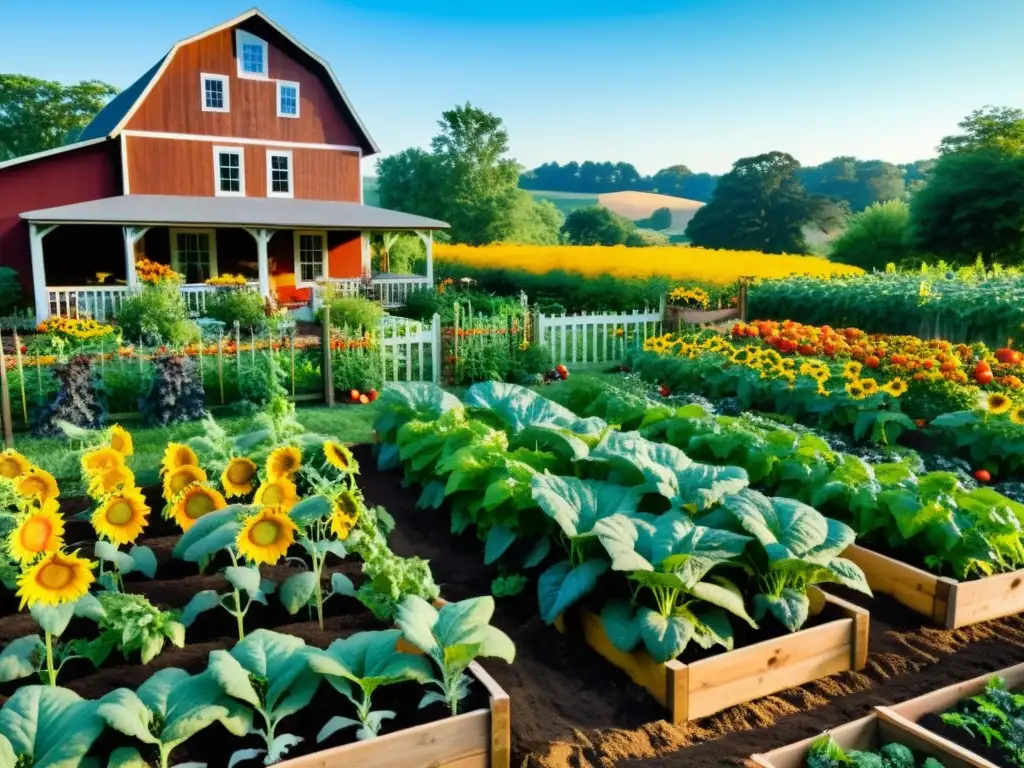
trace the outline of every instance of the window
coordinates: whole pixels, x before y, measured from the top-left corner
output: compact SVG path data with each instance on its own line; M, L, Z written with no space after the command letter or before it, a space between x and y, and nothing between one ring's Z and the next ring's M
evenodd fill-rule
M215 232L207 230L172 230L172 268L184 276L185 282L189 284L200 284L217 275Z
M292 175L292 151L268 150L267 155L267 197L294 197Z
M278 101L278 116L282 117L299 118L299 83L295 82L278 81L277 85Z
M202 94L202 111L229 112L229 79L226 75L208 74L204 73L200 75Z
M245 196L244 159L244 152L243 148L214 147L214 174L215 196Z
M299 284L315 282L325 276L326 248L326 235L322 232L295 232L296 283Z
M236 56L238 63L238 73L240 77L263 79L268 79L268 46L265 41L249 33L239 30L236 34Z

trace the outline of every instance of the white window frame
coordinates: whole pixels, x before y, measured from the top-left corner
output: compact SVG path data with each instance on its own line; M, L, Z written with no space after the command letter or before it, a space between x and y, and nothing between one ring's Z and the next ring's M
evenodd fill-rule
M283 81L279 80L277 83L277 117L296 119L300 117L300 104L301 100L300 93L300 83L292 81ZM285 87L293 87L295 91L296 110L294 114L290 114L282 112L282 89Z
M317 235L321 237L322 247L322 259L321 280L328 278L329 259L328 254L328 236L326 230L295 230L293 237L293 265L296 282L296 287L311 287L316 284L317 280L309 281L302 280L300 257L300 235Z
M260 38L250 33L240 30L236 30L236 55L238 74L241 78L266 80L269 79L269 47L267 42ZM244 59L243 52L245 44L256 45L260 46L262 50L263 65L264 71L260 73L249 72L244 69Z
M210 229L182 228L172 228L168 231L170 236L171 266L173 270L183 275L177 238L179 234L204 234L209 236L210 246L210 265L211 277L218 277L216 230Z
M289 150L282 150L268 149L266 153L266 161L267 183L266 191L267 197L290 198L294 197L295 178L293 160L293 153ZM276 157L283 157L287 159L288 186L288 192L277 192L273 191L273 176L272 159Z
M215 196L238 197L246 197L245 172L245 152L244 147L220 146L213 146L213 168L214 190ZM221 190L220 165L219 160L222 153L236 154L239 158L239 191L225 191Z
M200 83L201 103L202 111L211 112L230 112L230 81L228 76L224 75L208 73L200 73ZM206 82L209 80L219 81L222 85L223 101L223 107L212 107L207 104L206 95Z

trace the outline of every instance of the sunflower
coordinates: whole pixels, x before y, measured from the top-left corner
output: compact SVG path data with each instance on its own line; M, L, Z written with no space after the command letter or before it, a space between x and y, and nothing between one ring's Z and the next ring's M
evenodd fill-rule
M240 555L252 562L272 565L285 555L288 549L295 541L294 537L297 526L282 507L271 506L264 508L259 512L249 517L244 523L236 539L236 546Z
M750 360L753 354L750 348L746 347L735 351L730 358L731 362L743 365L747 364Z
M141 492L136 488L128 488L110 496L103 503L92 515L91 522L97 534L118 545L133 543L145 528L150 510Z
M873 378L863 378L858 381L864 392L865 396L873 394L878 391L879 387L877 381Z
M94 580L92 571L94 564L87 559L79 557L77 551L69 554L56 551L24 570L18 579L19 588L16 594L21 598L19 611L27 605L31 607L38 603L53 605L75 601L85 596Z
M52 474L39 468L33 467L16 481L16 489L18 493L27 498L35 498L42 502L57 498L59 494L59 489L56 481Z
M169 443L165 450L161 465L161 474L167 473L184 466L198 466L198 458L195 453L189 446L179 443Z
M882 390L891 396L897 398L903 395L907 390L908 388L907 382L898 377L893 379L885 385L881 387Z
M107 438L110 447L124 456L131 456L134 452L134 446L132 437L130 433L118 424L116 424L107 429Z
M328 440L323 443L323 450L327 463L339 470L343 472L347 472L354 467L354 459L351 451L344 445L335 441Z
M294 446L282 446L273 450L268 458L266 467L268 479L274 481L282 478L290 479L301 466L301 454L299 448Z
M178 467L169 472L164 478L163 495L166 500L171 501L187 487L194 483L203 483L207 481L207 474L201 467L186 464Z
M258 468L255 462L248 458L242 457L235 457L230 460L224 470L221 477L221 483L226 495L230 497L243 496L253 491L253 484Z
M842 376L850 381L854 381L858 379L862 370L862 364L858 362L852 361L845 364Z
M87 476L92 477L99 473L106 472L116 467L124 464L124 455L110 447L101 447L88 452L81 457L81 465L83 470Z
M1024 406L1017 406L1010 411L1009 416L1010 421L1015 424L1020 425L1024 424Z
M40 507L32 509L23 516L8 537L8 545L12 556L20 563L28 563L41 553L59 551L63 544L64 521L58 510L58 504L54 499L42 503Z
M1005 413L1013 407L1013 403L1011 399L1005 395L1000 393L992 393L985 396L983 394L981 403L983 408L989 412L996 415Z
M362 506L358 497L350 491L344 491L334 501L331 519L331 530L340 541L346 539L359 518Z
M211 512L225 508L227 504L222 494L205 484L197 482L186 487L178 496L172 508L172 515L183 531L187 531L198 519Z
M854 399L857 400L863 399L866 395L863 388L859 381L852 381L845 385L845 389L848 395Z
M13 449L7 449L0 453L0 477L11 479L15 479L25 474L31 469L32 465L30 461Z
M93 475L88 490L88 495L94 498L99 498L121 487L132 487L136 484L133 472L126 466L120 465Z
M254 499L255 503L264 506L279 506L286 511L291 509L298 502L298 496L295 484L285 477L277 480L262 484L258 489Z

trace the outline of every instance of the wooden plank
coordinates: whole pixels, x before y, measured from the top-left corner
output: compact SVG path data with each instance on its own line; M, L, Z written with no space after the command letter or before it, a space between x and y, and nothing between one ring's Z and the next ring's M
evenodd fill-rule
M975 623L1018 613L1024 611L1024 570L991 576L972 581L957 582L953 589L946 624L950 628L958 628Z
M615 666L627 673L634 682L647 690L663 706L668 704L668 693L666 667L662 664L654 662L646 651L641 649L625 654L614 647L605 633L599 616L585 609L578 612L578 618L587 644Z
M946 768L962 766L973 768L1001 768L966 748L929 731L882 706L875 709L879 719L880 738L894 740L896 733L902 734L904 744L914 750L939 758Z
M961 699L980 693L994 676L1002 677L1011 689L1024 685L1024 663L997 672L987 673L967 681L954 684L896 705L888 706L888 710L915 723L927 714L944 711L952 707Z
M842 556L852 561L863 570L873 591L889 595L918 614L930 617L938 623L944 625L951 592L957 581L936 575L857 545L852 545L845 550Z

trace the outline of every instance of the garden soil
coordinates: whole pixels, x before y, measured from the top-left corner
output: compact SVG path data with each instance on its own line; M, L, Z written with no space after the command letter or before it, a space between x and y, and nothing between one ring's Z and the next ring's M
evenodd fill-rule
M499 600L494 623L512 636L518 650L514 666L485 660L484 666L511 696L513 766L525 768L602 768L609 766L644 768L740 766L751 753L768 751L866 715L876 705L894 703L1024 661L1024 619L1016 616L956 630L939 629L883 595L873 600L842 594L872 610L868 665L862 672L844 672L676 727L663 720L663 711L648 693L574 637L565 637L539 619L531 587L521 597ZM497 570L483 565L483 544L472 535L452 536L445 513L415 508L418 491L402 488L399 474L376 472L368 445L356 449L363 468L361 484L369 504L385 506L398 522L390 543L397 554L427 557L445 599L456 600L488 593Z

